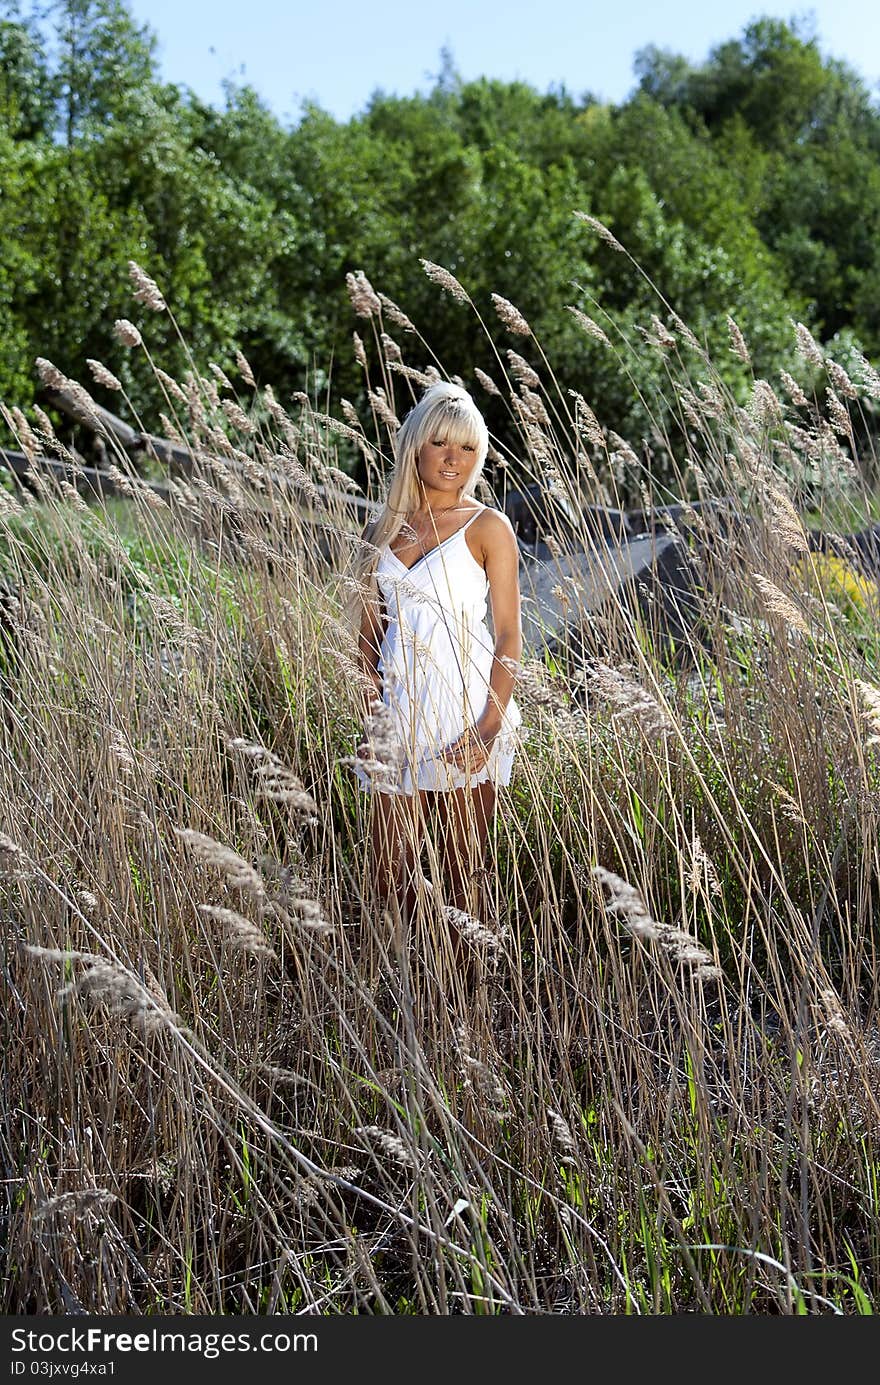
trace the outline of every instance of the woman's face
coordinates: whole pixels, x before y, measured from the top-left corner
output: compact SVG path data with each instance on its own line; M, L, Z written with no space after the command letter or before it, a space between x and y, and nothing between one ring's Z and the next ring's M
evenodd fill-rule
M423 445L417 456L417 471L424 485L435 491L448 494L450 498L460 494L470 478L477 464L477 449L475 445L449 442L441 424Z

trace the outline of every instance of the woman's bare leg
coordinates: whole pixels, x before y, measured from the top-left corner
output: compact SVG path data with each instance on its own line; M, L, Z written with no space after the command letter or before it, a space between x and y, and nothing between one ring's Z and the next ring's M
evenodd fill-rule
M438 844L447 904L480 921L485 919L486 893L484 879L484 858L489 825L495 808L496 790L491 781L476 786L436 794L438 818ZM454 970L471 999L481 991L483 969L479 953L465 938L453 919L449 921L448 933Z
M376 893L381 907L386 907L395 901L406 920L412 919L418 897L421 872L419 857L420 846L424 838L428 795L425 790L412 795L376 794L372 826L373 875Z
M494 811L496 794L495 786L489 781L470 788L457 789L438 795L440 851L449 904L482 919L485 909L483 870L488 829Z
M377 791L373 792L373 809L371 827L372 874L376 901L381 910L396 902L402 906L409 861L410 846L406 829L405 807L399 803L398 795Z

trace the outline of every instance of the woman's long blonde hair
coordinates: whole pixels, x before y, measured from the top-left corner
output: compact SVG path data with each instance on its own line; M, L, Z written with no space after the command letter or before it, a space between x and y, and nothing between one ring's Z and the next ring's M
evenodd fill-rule
M391 544L404 525L407 515L417 509L422 499L422 486L417 467L417 457L424 443L439 435L456 444L474 446L477 453L476 464L462 491L462 497L473 493L481 477L489 447L489 436L485 420L468 392L461 387L447 382L438 382L429 387L401 424L394 443L395 464L390 476L383 509L366 527L361 537L361 552L355 559L356 589L344 608L348 621L355 630L359 629L363 606L375 603L378 593L375 571L380 549Z

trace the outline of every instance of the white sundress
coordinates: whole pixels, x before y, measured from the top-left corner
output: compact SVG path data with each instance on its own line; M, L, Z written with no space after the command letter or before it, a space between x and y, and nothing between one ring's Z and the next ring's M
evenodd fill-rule
M418 789L446 791L492 781L496 787L509 785L522 716L512 696L485 766L474 772L459 769L438 758L441 751L456 741L466 727L474 724L486 707L495 643L486 624L488 578L468 547L464 532L486 507L482 507L462 526L407 567L385 544L375 571L388 618L377 667L383 682L382 701L387 708L396 750L393 768L377 775L355 760L354 772L362 789L411 795Z

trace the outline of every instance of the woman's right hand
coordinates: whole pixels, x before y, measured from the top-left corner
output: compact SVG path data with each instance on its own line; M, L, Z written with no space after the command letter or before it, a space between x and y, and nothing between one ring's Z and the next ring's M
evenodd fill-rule
M383 705L380 689L376 688L364 692L364 707L363 714L366 721ZM369 741L369 734L366 727L362 730L361 739L356 748L355 754L358 759L368 760L373 758Z
M365 719L369 719L374 714L376 710L381 708L383 704L382 691L381 687L374 687L372 686L363 692L362 709L362 713Z

